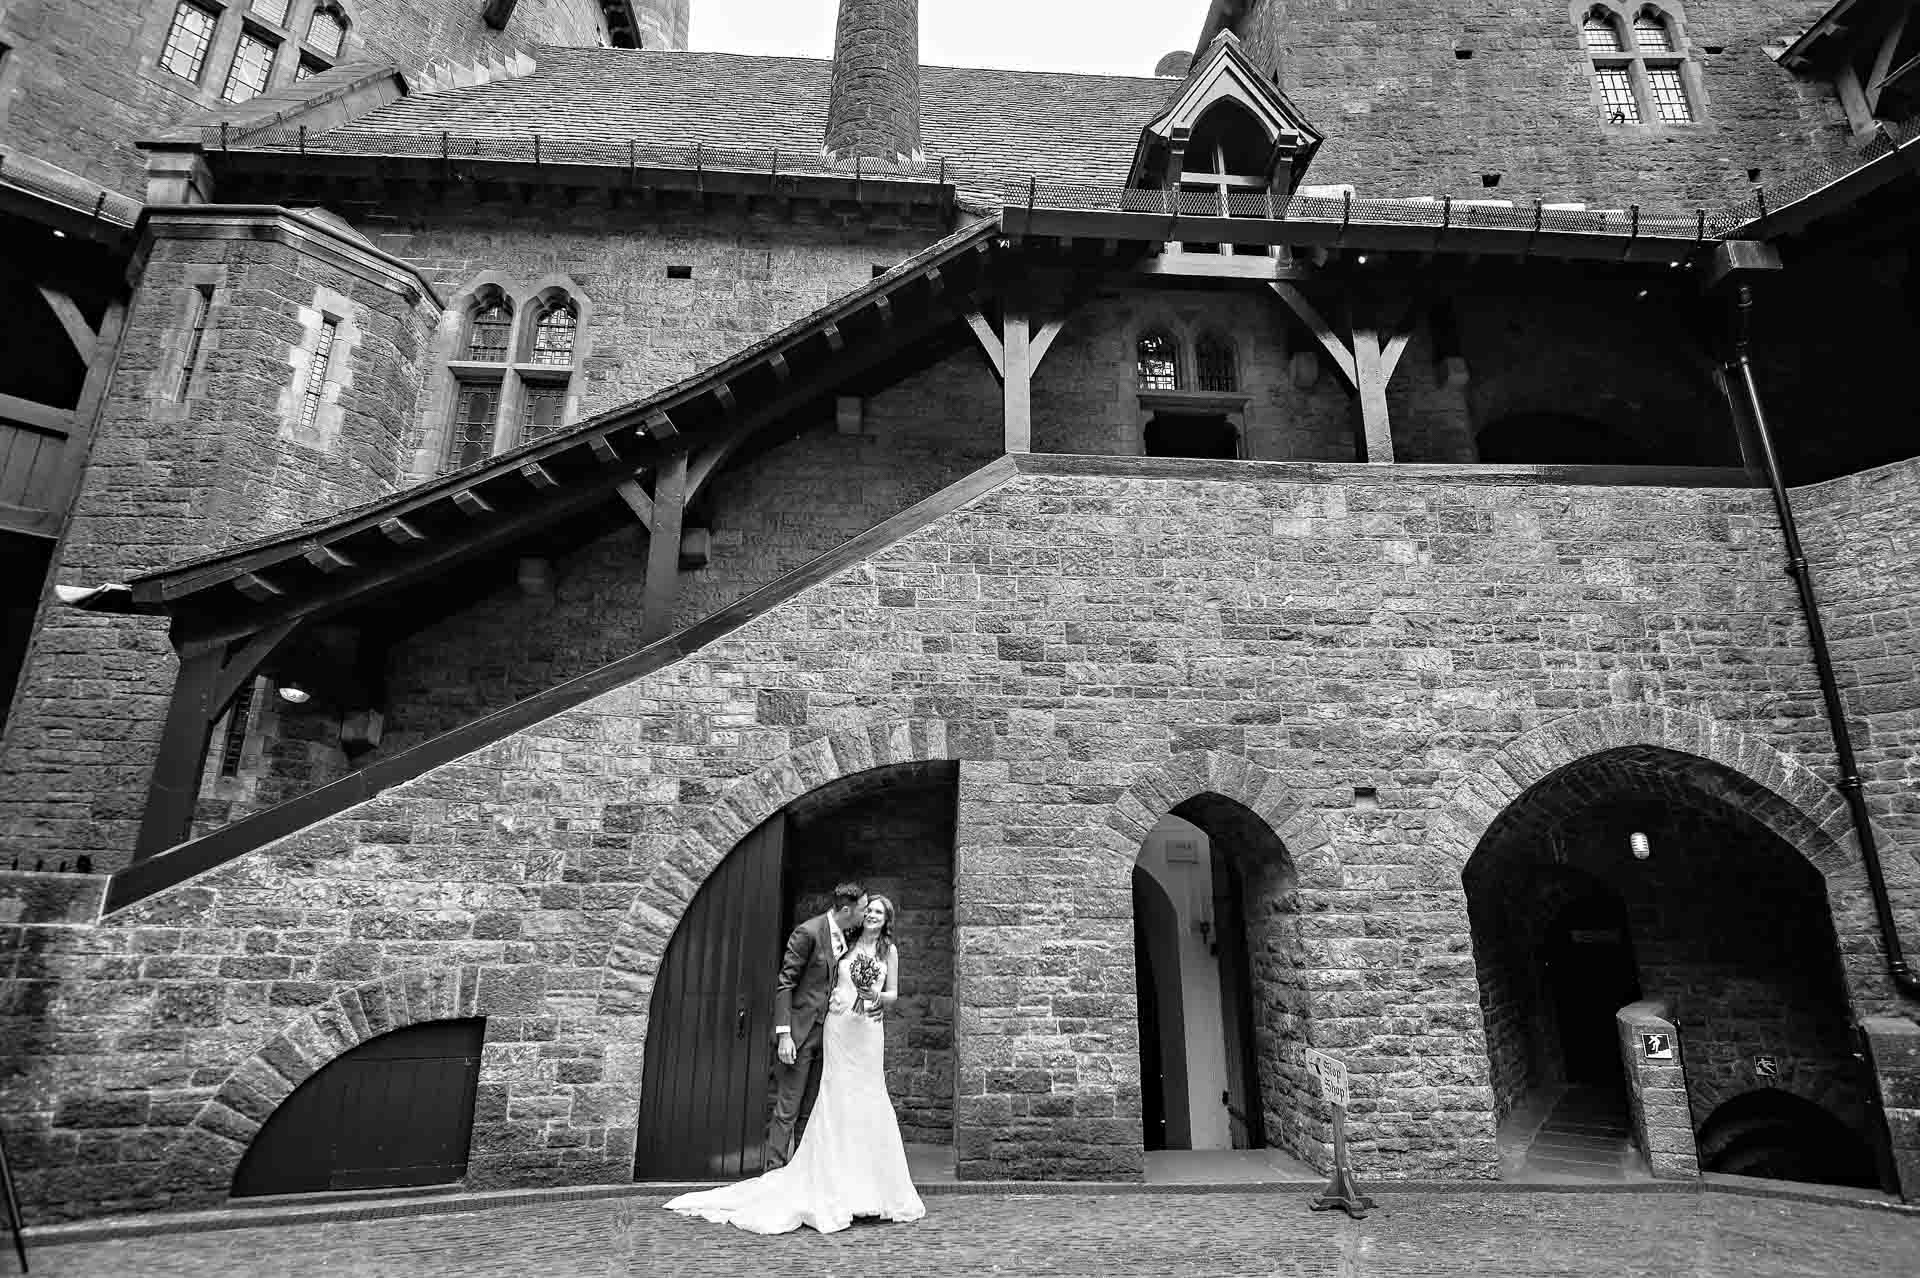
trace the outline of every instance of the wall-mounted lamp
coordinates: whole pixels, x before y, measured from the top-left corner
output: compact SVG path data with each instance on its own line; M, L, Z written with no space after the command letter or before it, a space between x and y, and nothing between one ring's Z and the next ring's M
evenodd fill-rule
M1644 861L1650 858L1651 852L1649 836L1643 832L1635 831L1629 834L1629 844L1632 855L1637 860Z
M293 680L282 680L277 687L278 694L282 700L294 705L304 704L310 700L311 694L304 686Z

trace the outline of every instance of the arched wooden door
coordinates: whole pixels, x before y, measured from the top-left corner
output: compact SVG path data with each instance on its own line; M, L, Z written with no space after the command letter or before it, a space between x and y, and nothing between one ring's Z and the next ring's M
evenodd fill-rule
M274 1111L252 1142L237 1171L232 1192L235 1197L452 1183L465 1176L474 1115L474 1100L484 1032L484 1019L424 1022L377 1036L341 1055L303 1083Z
M785 816L780 813L740 841L699 889L668 945L657 976L651 1001L636 1141L635 1178L642 1180L732 1179L763 1170L772 1030L773 990L785 937L781 930Z

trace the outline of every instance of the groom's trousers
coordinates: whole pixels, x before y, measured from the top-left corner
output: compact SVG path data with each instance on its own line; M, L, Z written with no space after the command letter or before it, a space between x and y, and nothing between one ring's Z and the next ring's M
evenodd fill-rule
M809 1028L804 1038L796 1043L796 1060L791 1066L781 1063L776 1054L773 1060L773 1103L767 1130L766 1169L771 1170L784 1165L791 1159L795 1145L796 1121L803 1130L819 1091L824 1017Z

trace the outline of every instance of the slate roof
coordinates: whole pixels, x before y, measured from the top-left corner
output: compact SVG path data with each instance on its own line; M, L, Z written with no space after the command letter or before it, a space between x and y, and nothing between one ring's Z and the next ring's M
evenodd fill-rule
M308 150L352 154L418 154L422 139L449 135L510 143L573 142L779 150L797 160L820 155L832 64L828 60L653 50L542 48L536 50L537 69L523 77L405 97L304 143ZM1141 130L1164 106L1181 82L1170 79L923 66L921 129L924 154L972 169L1071 182L1123 184Z

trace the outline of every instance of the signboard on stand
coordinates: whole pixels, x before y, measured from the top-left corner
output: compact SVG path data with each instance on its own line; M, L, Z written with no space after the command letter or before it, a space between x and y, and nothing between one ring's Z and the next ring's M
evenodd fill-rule
M1349 1160L1345 1131L1346 1108L1349 1100L1348 1072L1344 1062L1321 1050L1309 1048L1306 1053L1305 1063L1309 1072L1318 1080L1322 1094L1332 1109L1334 1147L1334 1164L1332 1178L1327 1188L1309 1202L1313 1210L1343 1209L1354 1219L1362 1218L1375 1204L1373 1199L1363 1194L1353 1176Z

